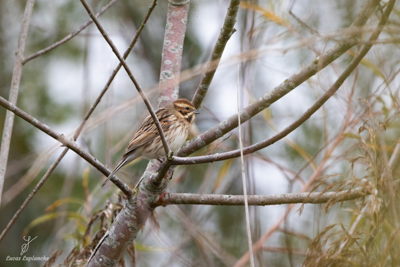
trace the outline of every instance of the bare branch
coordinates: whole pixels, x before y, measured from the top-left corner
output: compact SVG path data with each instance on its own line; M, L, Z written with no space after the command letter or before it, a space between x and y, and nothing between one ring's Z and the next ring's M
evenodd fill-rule
M384 25L386 24L393 7L396 0L390 0L386 8L384 13L383 13L378 25L371 35L369 39L371 42L377 39L382 30ZM369 44L364 45L358 55L351 61L349 65L344 72L343 72L335 83L335 84L344 82L340 80L345 79L344 74L350 70L351 66L355 67L368 52L372 46L372 43L367 43ZM263 243L270 234L271 231L269 231L259 239L260 240L255 243L253 247L254 251L256 251L261 248ZM243 266L249 259L250 256L248 252L235 264L235 267Z
M247 147L243 149L243 154L245 155L253 153L268 146L273 144L283 138L303 124L307 120L332 96L333 96L347 78L359 64L362 59L372 47L373 43L378 37L383 28L382 19L378 26L371 35L369 41L361 50L359 54L355 57L353 59L347 67L334 83L329 90L328 90L297 120L287 127L281 132L270 138ZM237 150L210 155L186 158L175 157L172 163L174 165L194 164L211 162L224 160L241 156L241 150L237 148Z
M85 8L88 14L94 22L102 35L106 41L110 46L112 50L119 60L123 66L131 80L134 84L137 90L141 96L147 108L157 127L160 137L162 141L166 156L169 158L170 150L160 123L157 117L151 104L141 88L129 67L126 62L121 56L119 52L114 44L98 20L97 20L88 4L87 4L85 0L81 0L81 2Z
M26 4L24 15L22 20L21 29L19 36L18 47L16 53L16 58L14 64L13 74L12 78L9 99L14 106L17 102L19 89L22 72L22 64L23 56L25 52L26 43L31 17L35 0L28 0ZM14 122L14 113L7 111L4 125L3 132L2 141L0 149L0 205L1 203L1 197L3 189L5 175L7 166L8 158L13 126Z
M367 195L362 188L357 188L338 192L316 193L298 193L284 194L262 195L248 195L248 204L255 206L279 205L288 204L303 203L318 204L325 203L339 199L341 201L346 201L356 199ZM163 193L157 203L158 206L177 205L183 205L187 204L196 205L241 206L244 205L244 195L228 195L206 194Z
M4 237L18 218L33 197L50 176L55 169L69 150L70 148L66 147L51 167L50 167L31 193L28 196L24 202L14 215L0 235L0 243ZM73 136L73 140L76 141L87 121L93 112L100 102L102 98L107 91L115 77L123 64L119 63L112 73L106 84L97 98L89 110L86 114L83 120L79 126L76 130ZM124 55L124 59L126 59L135 45L139 36L156 5L156 0L154 0L152 5L149 8L148 12L145 17L141 25L137 31L127 50L125 51ZM111 180L114 182L114 179Z
M122 65L121 61L113 71L105 86L102 90L99 96L88 112L85 116L84 119L81 124L78 128L74 135L74 139L77 140L76 139L80 134L89 117L90 117L96 107L101 100L105 93L108 89L117 74L121 68L123 66ZM150 6L148 11L140 27L139 27L128 48L124 53L123 55L123 59L126 60L136 43L141 33L149 18L157 3L157 0L153 0L153 2ZM98 16L100 15L95 15Z
M158 161L150 161L137 186L137 192L126 204L123 209L118 215L114 223L107 233L108 235L98 247L98 250L93 252L86 266L108 265L108 261L115 261L121 258L125 252L127 245L135 239L137 234L143 227L146 221L155 207L154 203L170 181L163 177L171 177L173 172L170 168L171 164L171 160L165 160L163 164L158 168ZM172 49L177 49L174 57L163 58L163 64L161 70L161 81L164 73L174 69L178 76L181 64L181 58L183 42L183 37L178 35L184 34L186 27L187 17L189 6L189 1L175 0L171 0L168 9L168 15L167 22L175 21L178 17L182 19L172 26L177 28L171 31L166 30L165 37L170 39L168 43L165 39L163 45L168 46L172 44ZM160 86L160 95L159 99L160 105L163 105L162 101L177 98L179 86L179 79L172 77L171 81L167 82L162 86ZM170 63L174 66L170 66L166 63ZM171 62L164 62L170 59Z
M67 147L58 158L51 166L46 172L45 174L39 182L25 200L24 202L14 215L0 235L0 243L4 238L5 236L11 228L12 226L33 197L47 180L68 151Z
M30 55L23 59L22 64L24 65L28 62L33 59L49 52L67 42L77 35L86 28L94 22L91 20L89 20L78 29L75 31L71 33L59 41L45 48ZM105 6L96 14L96 18L100 16L114 4L117 0L112 0Z
M90 154L77 145L74 141L68 139L62 134L57 133L49 127L27 113L17 107L11 103L0 96L0 105L9 110L18 116L53 138L61 143L65 146L72 150L84 159L107 177L110 173L112 172ZM128 186L115 176L114 184L129 197L132 196L133 192Z
M186 27L180 27L183 21L186 25L189 11L189 1L169 1L168 11L164 37L164 42L162 54L160 81L159 85L160 95L158 99L159 107L162 107L177 99L178 99L179 91L180 75L182 56L182 52L186 29Z
M349 30L337 44L312 62L301 69L298 73L294 74L272 90L241 111L240 117L242 124L294 89L298 86L321 70L348 50L359 42L360 35L363 31L353 31L354 28L358 28L364 26L369 17L372 15L378 3L376 0L369 0L358 15ZM233 129L237 127L238 123L237 115L233 115L221 123L198 136L191 142L181 149L178 155L181 156L185 156L190 154L211 143Z
M196 108L200 108L203 100L207 92L215 73L218 66L224 50L227 43L230 38L235 31L234 26L236 22L237 13L239 8L240 0L231 0L224 23L217 41L212 52L211 58L207 65L206 69L203 75L199 85L192 99L192 103Z

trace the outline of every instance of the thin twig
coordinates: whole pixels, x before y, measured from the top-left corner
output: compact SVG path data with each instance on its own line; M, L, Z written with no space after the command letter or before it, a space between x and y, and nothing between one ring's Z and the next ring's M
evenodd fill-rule
M243 149L244 155L250 154L273 144L283 138L303 124L307 120L332 96L333 96L347 78L358 65L364 56L366 55L373 45L373 41L377 39L383 28L382 19L377 28L374 30L369 39L370 43L364 45L359 54L355 57L353 59L331 87L331 88L324 93L300 118L287 127L281 132L270 138L247 147ZM242 151L238 148L237 150L211 155L186 158L175 157L172 163L174 165L192 164L212 162L234 158L240 156Z
M367 205L363 207L363 208L354 221L348 233L349 236L351 236L354 232L368 208L368 205ZM337 253L338 254L340 254L343 249L346 245L350 239L346 239L346 241L341 244Z
M258 206L277 205L303 203L317 204L326 203L335 200L345 201L357 199L365 196L369 193L364 191L362 187L353 189L336 192L317 193L319 192L309 193L295 193L283 194L261 195L247 195L248 205ZM163 193L157 203L158 206L177 205L207 205L230 206L240 206L244 205L244 195L230 195L208 194L171 193Z
M28 62L33 59L49 52L67 42L73 38L90 25L94 21L90 20L89 20L79 28L75 31L71 33L59 41L47 47L32 54L28 56L23 59L22 64L24 65ZM117 0L111 0L108 4L101 9L96 15L96 18L100 16L114 4Z
M57 166L68 151L68 148L66 148L59 157L46 172L45 174L39 182L25 200L24 202L11 219L8 223L4 230L2 232L0 236L0 243L4 238L5 236L11 228L22 212L28 204L33 197L38 191L48 178Z
M74 139L76 140L77 136L79 136L86 122L98 104L101 100L103 96L108 89L115 77L121 68L123 63L119 63L115 69L113 71L105 86L102 90L99 96L96 101L92 106L84 118L84 119L81 124L78 128L74 135ZM137 31L128 48L124 53L123 55L123 59L127 59L127 58L135 45L141 33L157 3L157 0L153 0L153 2L149 8L149 9L141 25Z
M18 218L21 213L29 203L33 197L50 176L54 170L61 161L70 148L66 147L57 159L45 174L29 195L21 206L14 215L6 227L2 232L0 236L0 242L4 237ZM123 64L119 63L112 73L106 84L97 98L89 110L85 115L83 120L79 126L75 131L73 136L73 140L76 141L86 123L93 112L110 86L116 75L120 69ZM147 13L141 25L137 31L128 48L123 55L125 60L128 56L135 45L139 36L156 5L157 0L154 0ZM113 183L115 181L112 179Z
M328 91L329 91L336 86L342 84L344 80L348 77L354 68L358 65L361 60L368 52L371 48L373 44L369 42L369 44L364 45L357 56L353 58L353 59L347 67L339 77L334 84ZM369 40L372 41L376 40L379 36L384 26L387 22L389 16L393 8L394 4L396 0L390 0L385 11L380 20L378 25L370 36ZM269 231L259 239L260 240L255 243L254 248L254 252L262 247L262 243L266 241L269 236L271 231ZM235 265L235 267L243 266L249 259L249 253L246 253Z
M262 250L266 252L270 252L277 253L275 252L286 253L290 253L302 256L307 256L307 252L306 250L296 249L289 249L285 247L274 247L264 246L263 245Z
M229 134L229 135L215 145L214 148L213 147L207 155L210 155L212 151L213 151L222 143L231 137L232 134Z
M354 31L354 28L358 28L363 26L374 11L377 4L377 0L369 0L358 15L350 28L341 40L332 48L327 51L307 65L303 67L300 71L294 74L272 90L242 110L241 115L241 123L245 122L275 102L307 80L339 57L354 45L358 44L361 32ZM181 156L186 156L204 147L238 126L238 118L236 114L221 123L198 136L191 142L181 149L178 155Z
M240 65L238 65L238 69L237 90L237 100L238 122L238 129L239 133L238 137L240 146L241 170L242 178L242 182L244 197L246 225L247 236L249 249L250 259L250 266L254 267L254 257L252 247L252 242L250 224L250 220L248 204L247 193L247 186L245 170L244 166L243 151L242 135L241 131L240 114L240 84L239 80L240 70Z
M19 196L20 193L23 192L40 173L45 166L50 157L54 154L52 153L60 146L55 146L54 149L47 150L45 153L39 153L37 160L34 160L32 165L21 178L17 181L4 192L3 191L2 208L3 208Z
M267 147L271 145L280 140L296 129L300 126L314 114L329 98L335 94L345 80L352 72L358 65L361 60L369 50L372 45L368 44L366 47L370 48L363 49L353 60L339 77L329 90L328 90L298 119L279 133L272 137L257 143L244 148L242 153L245 155L253 153L259 150ZM232 151L203 156L191 157L175 157L172 163L174 165L186 165L191 164L206 163L230 159L235 158L241 156L242 151L239 149Z
M56 132L48 126L44 124L32 116L17 107L2 97L0 95L0 105L9 110L18 116L53 138L72 150L84 159L102 173L107 176L112 172L107 168L89 153L85 151L80 147L72 140L67 139L64 135ZM120 190L123 191L126 196L129 197L133 195L133 191L126 184L116 177L115 176L114 184L119 187Z
M234 26L235 24L240 2L240 0L231 0L224 23L217 41L212 52L211 58L208 63L198 87L192 99L192 103L196 108L200 108L202 102L207 92L215 73L218 66L224 50L227 43L230 38L235 31Z
M81 0L81 2L84 7L89 15L96 25L98 29L106 41L110 46L112 50L119 60L123 66L131 80L134 84L137 90L141 96L145 104L157 127L160 137L162 141L166 157L169 159L170 158L170 150L160 123L157 117L151 104L141 88L129 67L126 62L121 56L119 52L114 44L98 20L97 20L88 4L87 4L85 0Z
M21 30L19 36L18 47L16 53L16 58L14 64L13 74L11 84L9 100L14 106L17 102L19 89L22 72L22 64L23 56L25 52L27 37L35 0L28 0L25 8L24 15L22 21ZM0 150L0 204L1 206L1 201L5 175L6 171L11 140L14 121L14 113L7 111L4 125L1 145Z

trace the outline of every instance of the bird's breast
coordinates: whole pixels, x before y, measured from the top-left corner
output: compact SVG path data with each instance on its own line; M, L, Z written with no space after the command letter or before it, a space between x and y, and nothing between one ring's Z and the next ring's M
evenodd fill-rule
M173 152L177 152L182 146L186 140L188 135L188 127L185 127L181 126L174 129L171 129L171 131L168 135L167 141L168 141L170 148Z

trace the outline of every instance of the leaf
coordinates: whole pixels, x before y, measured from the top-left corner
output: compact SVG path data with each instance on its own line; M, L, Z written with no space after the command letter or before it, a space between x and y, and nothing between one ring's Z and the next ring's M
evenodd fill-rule
M277 15L272 11L268 10L257 5L252 4L245 2L243 2L239 5L243 8L249 9L257 12L261 14L262 16L271 21L274 22L279 25L284 26L286 27L288 23L286 22Z
M359 139L360 137L359 136L355 134L350 132L347 132L343 134L346 138Z
M385 77L382 72L381 72L377 66L367 59L365 58L363 58L360 63L369 69L376 75L380 77L384 80L386 81ZM356 53L352 51L348 50L346 53L354 57L356 56Z
M46 214L47 212L51 212L55 210L58 207L64 204L69 203L73 203L78 204L82 206L84 206L84 201L76 198L70 198L70 197L68 198L60 199L56 201L51 205L46 208L45 210Z
M23 233L23 235L27 235L30 230L30 229L43 223L57 218L62 216L66 216L69 219L75 219L75 220L84 222L86 225L86 221L84 217L79 214L75 212L53 212L55 213L51 213L40 216L32 221L24 230Z
M90 167L88 167L84 170L83 175L83 177L82 184L86 198L87 201L90 202L90 191L88 185L89 181Z
M169 247L165 248L153 246L148 246L141 244L135 242L135 250L137 251L154 252L169 252L173 251L177 249L177 247Z
M227 174L233 160L231 159L229 160L224 161L220 169L216 180L213 187L213 191L215 191L220 185L226 175Z

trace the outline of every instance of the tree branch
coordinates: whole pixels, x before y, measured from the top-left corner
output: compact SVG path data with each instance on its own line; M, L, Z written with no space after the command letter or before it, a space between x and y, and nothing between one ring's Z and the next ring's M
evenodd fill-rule
M189 2L185 0L183 1L172 1L170 0L168 9L167 18L164 36L164 42L162 54L161 68L159 88L160 94L158 101L160 107L167 105L178 98L179 92L180 75L183 45L186 31L186 27L181 27L182 21L186 25L189 11Z
M74 141L68 139L62 134L57 133L49 127L27 113L17 107L2 97L0 95L0 105L9 110L32 125L53 138L61 143L65 146L72 150L106 176L107 176L112 172L90 154L77 145ZM131 197L133 195L133 191L124 183L119 179L116 176L113 182L119 187L119 188L127 197Z
M389 16L393 8L394 4L396 0L390 0L380 20L378 25L370 36L369 40L372 41L376 40L381 32L384 25L386 25ZM356 66L367 53L373 45L373 42L364 45L364 46L356 57L351 61L349 65L335 83L335 84L339 81L344 78L344 74L354 65ZM269 231L261 237L253 246L253 250L256 251L261 248L266 239L270 235L271 231ZM241 259L235 264L235 267L243 266L249 259L250 256L248 252L243 255Z
M294 74L272 90L241 111L240 114L242 124L251 118L291 91L325 67L359 42L362 31L353 31L354 28L358 28L364 26L369 17L372 15L379 1L375 0L369 0L357 16L350 29L337 44L312 62L301 69L298 73ZM178 156L186 156L209 144L222 136L237 127L238 123L238 119L237 115L233 115L221 123L198 136L179 151Z
M336 192L316 193L298 193L284 194L262 195L248 195L248 204L255 206L280 205L287 204L304 203L317 204L326 203L332 201L346 201L355 199L366 196L368 194L362 190L364 188L356 188L354 189ZM197 205L240 206L244 205L244 195L228 195L206 194L193 194L171 193L163 193L158 200L156 204L159 206L176 205L184 205L188 204L193 205Z
M108 231L107 235L92 254L87 262L86 266L105 266L117 262L124 254L128 245L135 239L137 234L142 228L155 207L154 202L167 185L170 180L162 178L172 176L173 170L170 169L171 164L171 160L165 160L160 167L158 161L152 160L148 165L138 184L137 193L129 200L121 211ZM183 36L179 36L185 33L188 12L189 8L189 1L176 0L174 1L170 0L168 7L167 27L165 38L169 38L170 41L164 40L164 45L176 50L176 55L171 58L171 55L163 58L163 62L161 70L161 80L166 72L173 70L174 76L176 70L178 76L181 67L181 63L183 42ZM165 83L160 87L160 95L159 100L160 106L164 105L165 101L177 98L179 86L179 79L173 78L169 81L164 80ZM175 27L179 27L173 30L167 31L170 26ZM171 60L171 66L169 66L167 60ZM173 25L168 25L168 23L173 23ZM181 19L176 21L177 17Z
M23 59L22 64L24 65L31 60L49 52L67 42L77 35L86 28L94 22L91 20L89 20L79 28L75 31L71 33L59 41L47 47L32 54L28 56ZM111 0L108 4L101 9L96 15L96 18L100 16L114 4L117 0Z
M125 61L121 56L119 52L114 44L98 20L97 20L88 4L87 4L85 0L81 0L81 2L84 7L89 15L96 25L98 29L106 41L110 46L112 50L119 60L123 66L131 80L134 84L137 90L141 96L147 108L157 127L160 137L162 141L165 153L168 158L170 151L168 144L165 138L164 132L151 104L143 91L137 81L129 67Z
M26 43L31 17L35 0L28 0L25 8L24 15L22 20L21 29L19 36L18 47L16 53L16 58L14 64L13 74L12 78L9 99L14 106L17 102L19 89L22 72L22 64L23 56L25 52ZM7 111L3 130L2 141L0 149L0 206L1 204L1 199L6 171L11 140L14 121L14 113Z
M211 58L207 65L206 69L192 99L192 103L196 108L200 108L203 100L206 94L211 83L218 66L224 50L227 43L230 38L235 31L234 26L236 22L237 13L239 8L240 0L231 0L224 23L217 41L212 52Z
M381 21L378 26L371 35L367 44L363 46L359 54L355 57L353 59L347 67L334 83L329 90L328 90L297 120L287 127L281 132L270 138L247 147L243 149L243 154L246 155L253 153L268 146L273 144L283 138L303 124L307 120L332 96L333 96L347 78L358 65L371 48L374 42L378 37L383 28L381 23L386 23ZM193 157L187 158L175 157L171 165L184 165L191 164L206 163L239 157L241 154L241 150L237 148L237 150L209 155Z
M62 152L55 162L50 167L31 193L27 197L24 202L14 215L0 235L0 243L4 238L5 236L11 228L22 212L29 203L33 197L47 180L69 150L67 146ZM119 63L112 73L106 84L97 98L84 117L84 119L76 130L73 136L73 140L76 141L83 129L83 128L97 106L100 102L102 98L107 91L115 77L123 64ZM124 59L126 59L135 45L137 41L139 36L156 5L157 0L154 0L147 13L141 25L137 31L128 48L123 55ZM110 180L114 183L114 178ZM119 182L117 179L117 183Z
M66 154L68 150L70 149L66 148L57 159L46 172L45 174L39 182L25 200L21 206L16 212L2 232L0 236L0 243L4 238L5 236L9 231L22 212L29 203L33 197L47 180Z

